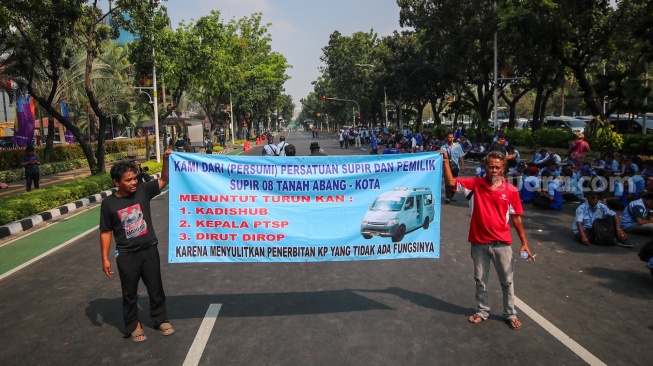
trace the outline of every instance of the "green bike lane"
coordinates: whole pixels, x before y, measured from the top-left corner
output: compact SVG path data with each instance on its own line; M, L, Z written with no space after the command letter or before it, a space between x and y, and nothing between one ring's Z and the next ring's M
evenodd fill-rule
M31 232L10 241L0 247L0 280L12 274L28 265L49 254L64 247L90 232L98 229L99 223L100 204L96 205L79 212L58 220L42 228L38 228ZM168 190L167 186L162 192L162 194Z
M41 257L65 246L79 236L84 234L93 229L98 227L99 223L99 204L82 212L59 220L54 223L17 238L0 247L0 280L29 264Z
M33 229L29 233L18 236L14 239L9 238L5 244L0 245L0 281L44 256L64 247L78 238L97 228L99 224L99 204L85 208L81 211L49 223L42 228ZM235 148L226 155L237 155L243 152L243 148ZM167 186L162 192L168 191Z

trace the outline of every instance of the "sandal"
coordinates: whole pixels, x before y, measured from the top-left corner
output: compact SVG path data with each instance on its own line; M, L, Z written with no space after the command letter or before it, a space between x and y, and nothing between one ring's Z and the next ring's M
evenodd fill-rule
M487 319L482 318L478 313L474 314L468 318L468 321L473 324L478 324L486 320Z
M131 340L135 342L142 342L146 340L147 338L144 333L143 329L135 329L131 334Z
M174 333L174 330L170 323L166 322L164 323L163 323L158 327L162 335L166 336L170 335Z
M512 317L505 320L506 324L512 329L514 330L518 330L521 329L522 325L522 324L516 317Z

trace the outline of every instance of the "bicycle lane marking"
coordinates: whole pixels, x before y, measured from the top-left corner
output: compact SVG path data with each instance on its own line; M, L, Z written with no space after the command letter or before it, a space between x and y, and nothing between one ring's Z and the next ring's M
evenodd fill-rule
M68 245L99 228L99 212L94 211L99 209L100 205L96 206L82 212L76 214L28 234L6 244L0 247L0 281L9 276ZM154 200L168 192L167 186Z
M98 228L98 216L99 212L95 211L100 207L97 206L26 235L0 247L0 280L1 280L77 240Z

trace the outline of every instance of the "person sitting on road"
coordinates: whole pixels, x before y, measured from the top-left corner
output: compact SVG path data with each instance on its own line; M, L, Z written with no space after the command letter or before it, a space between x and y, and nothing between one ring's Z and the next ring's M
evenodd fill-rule
M520 197L523 203L530 203L535 197L537 193L540 189L540 181L537 176L538 170L536 166L531 166L525 170L526 172L526 177L523 178L523 180L520 191Z
M539 171L538 176L542 176L544 172L549 172L552 177L559 177L561 172L560 171L556 162L552 160L548 162L546 166L544 167Z
M645 160L642 164L642 168L641 175L646 178L653 177L653 160Z
M478 178L482 178L486 176L485 165L485 159L482 159L479 164L475 171L475 176Z
M541 176L543 190L536 195L533 199L532 202L534 206L546 209L561 210L563 202L561 184L560 180L553 178L549 171L545 171Z
M610 182L612 185L610 190L613 194L612 197L607 197L605 200L606 205L613 210L621 210L628 206L629 202L637 198L636 187L632 177L636 173L632 168L628 168L621 176L620 179L616 179Z
M586 196L586 201L581 204L576 210L575 221L572 229L574 234L581 244L588 245L591 243L596 244L595 240L598 239L592 234L594 226L598 224L598 220L607 220L614 229L615 238L614 243L626 247L633 247L627 241L627 235L621 227L621 221L618 214L611 210L604 204L600 202L601 192L591 191ZM604 242L600 244L606 245Z
M561 157L554 151L552 150L547 153L549 154L544 155L542 159L535 161L535 163L538 167L539 168L543 168L550 165L550 163L555 163L556 167L561 164L562 160Z
M565 201L575 203L581 203L584 199L584 195L582 187L576 177L573 166L569 165L562 169L561 177L563 180L564 184L563 186L564 190L562 194Z
M387 144L385 149L383 150L382 154L398 154L398 150L392 145L394 144Z
M650 210L653 209L653 192L646 192L641 198L633 201L626 207L621 218L621 226L626 232L641 235L649 235L653 234L653 212Z
M598 174L605 177L613 176L620 171L620 166L618 162L615 158L613 153L606 152L602 155L602 159L597 173Z
M529 160L529 162L531 162L537 164L537 162L541 160L546 156L547 152L547 150L546 149L542 149L538 152L537 153L534 149L533 152L533 154Z
M522 162L521 162L517 164L517 166L512 168L508 171L506 175L509 182L517 187L521 187L522 182L524 177L526 174L526 165Z

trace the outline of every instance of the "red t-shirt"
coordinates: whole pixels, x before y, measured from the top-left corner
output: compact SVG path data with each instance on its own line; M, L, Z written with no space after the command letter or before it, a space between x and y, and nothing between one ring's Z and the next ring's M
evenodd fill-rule
M511 244L512 240L510 232L510 214L522 215L523 209L517 188L509 183L505 182L496 190L492 190L490 186L485 178L455 178L456 183L469 190L474 191L474 199L472 216L468 239L469 243L476 243L485 244L490 242L499 241Z

